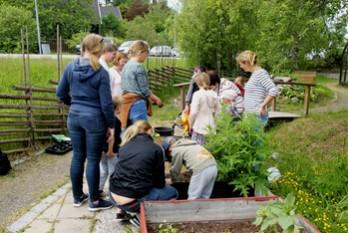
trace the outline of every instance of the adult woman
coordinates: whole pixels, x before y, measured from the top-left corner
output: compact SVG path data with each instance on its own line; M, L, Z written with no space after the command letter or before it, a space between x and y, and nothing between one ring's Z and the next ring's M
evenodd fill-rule
M103 46L103 39L99 35L93 34L89 34L82 40L82 56L67 66L57 89L57 96L66 104L71 105L68 117L68 127L73 147L73 156L70 171L74 201L73 205L76 207L81 206L84 202L88 200L88 195L83 193L83 183L84 163L87 157L87 163L86 174L89 191L89 210L94 211L113 207L110 202L100 199L98 195L99 175L99 164L102 152L102 147L106 139L107 130L109 135L108 142L111 143L114 137L114 111L111 96L109 76L107 72L98 62Z
M122 128L126 128L131 122L131 124L139 120L147 120L147 116L151 114L151 103L153 102L161 107L163 105L161 99L156 96L150 91L149 87L149 83L147 73L143 64L148 55L149 51L149 47L147 43L139 40L134 42L129 50L130 59L125 66L122 72L122 81L121 85L123 93L123 99L124 101L122 106L120 120L121 120Z
M163 149L155 143L150 135L153 133L151 125L145 121L140 120L126 130L123 136L120 150L118 160L115 167L115 171L110 178L110 189L112 197L120 209L131 212L139 212L139 202L146 200L167 200L177 198L177 191L172 187L165 184L164 155Z
M114 66L109 69L110 83L112 96L120 96L122 95L121 80L121 73L124 67L128 60L128 58L126 54L125 53L117 52L117 54L114 60L113 59L113 64Z
M251 72L252 74L245 86L244 105L244 109L247 114L249 112L257 114L257 118L266 124L268 120L268 112L267 107L270 102L277 96L278 92L277 88L272 81L268 72L257 64L257 57L255 53L251 51L247 50L242 52L237 56L236 60L240 67L242 69L247 72Z

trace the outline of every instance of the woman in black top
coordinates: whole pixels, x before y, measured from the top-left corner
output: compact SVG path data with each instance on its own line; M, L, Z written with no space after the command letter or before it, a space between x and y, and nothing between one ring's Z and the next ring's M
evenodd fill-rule
M175 188L165 184L164 152L162 148L154 142L151 136L153 132L150 124L145 121L137 121L134 125L130 126L123 135L121 147L119 151L119 157L115 166L115 170L110 179L110 189L112 197L120 209L131 212L139 212L139 203L146 200L166 200L175 199L177 196L177 192Z

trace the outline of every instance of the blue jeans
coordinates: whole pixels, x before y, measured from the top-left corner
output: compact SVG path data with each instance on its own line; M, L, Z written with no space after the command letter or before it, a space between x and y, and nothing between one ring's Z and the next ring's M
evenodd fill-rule
M160 188L152 188L148 194L143 197L136 200L128 204L122 205L117 205L117 204L113 199L111 195L110 196L111 201L120 209L127 212L132 212L132 213L141 211L140 210L140 203L144 201L168 200L169 200L178 198L178 193L176 189L169 185L164 186L166 187Z
M145 120L145 122L148 118L147 113L146 101L142 99L141 99L139 100L138 100L133 103L129 112L129 119L132 124L139 120Z
M72 186L73 195L76 201L83 195L83 177L85 160L87 159L86 175L89 191L90 202L98 200L98 190L100 173L99 168L99 164L101 157L103 144L106 142L106 123L104 118L99 109L94 109L95 112L70 110L67 122L73 148L73 155L71 163L70 173Z

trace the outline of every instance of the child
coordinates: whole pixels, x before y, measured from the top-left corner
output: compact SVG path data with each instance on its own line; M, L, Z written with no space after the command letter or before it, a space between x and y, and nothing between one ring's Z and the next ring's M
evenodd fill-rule
M149 51L149 47L147 43L143 41L139 40L134 42L129 50L129 54L130 58L124 67L121 76L122 77L121 86L123 92L123 96L124 100L121 112L120 118L123 129L139 120L147 120L149 115L151 115L151 103L153 102L161 107L163 105L161 99L152 93L149 88L149 82L147 73L143 64L148 55Z
M106 143L103 148L103 151L100 163L100 171L99 192L99 196L105 196L105 193L103 191L105 184L105 183L108 178L114 171L116 160L116 155L118 152L121 141L120 135L121 133L121 125L120 121L116 116L119 112L120 108L122 104L122 98L116 96L112 98L115 110L114 113L115 115L115 124L114 141L108 144Z
M188 200L203 198L207 199L210 198L214 185L217 174L217 169L216 162L214 158L211 153L202 146L198 144L194 141L189 139L181 139L177 140L173 137L168 137L164 139L162 146L165 151L167 156L171 157L171 172L172 180L175 181L179 175L183 165L183 163L188 170L192 171L193 174L191 178L188 190Z
M117 49L116 45L109 43L105 43L102 51L102 55L100 56L99 61L100 64L107 72L109 69L108 63L111 63L115 58L117 53Z
M201 73L196 75L196 82L200 89L194 93L192 98L191 109L189 117L189 124L192 129L192 140L195 140L199 144L204 144L205 142L204 136L207 132L208 126L213 127L215 126L214 118L217 111L218 105L217 95L215 91L210 90L210 78L208 74L204 73Z
M229 86L229 88L225 88L220 94L220 95L222 102L228 106L228 111L230 111L232 115L240 118L242 115L244 111L244 99L243 95L244 95L243 81L243 77L238 76Z

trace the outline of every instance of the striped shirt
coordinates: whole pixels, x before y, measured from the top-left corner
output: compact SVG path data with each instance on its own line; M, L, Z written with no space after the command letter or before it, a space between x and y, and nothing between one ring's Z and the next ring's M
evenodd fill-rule
M270 76L266 70L262 69L257 69L259 70L254 71L245 86L245 90L244 103L245 112L258 112L260 107L264 101L267 96L273 96L273 97L278 95L278 90L277 88L271 79Z
M146 98L151 95L151 93L149 89L149 82L148 78L147 73L143 64L132 60L129 60L124 67L121 76L122 77L121 84L122 89L123 93L134 93L144 98Z

